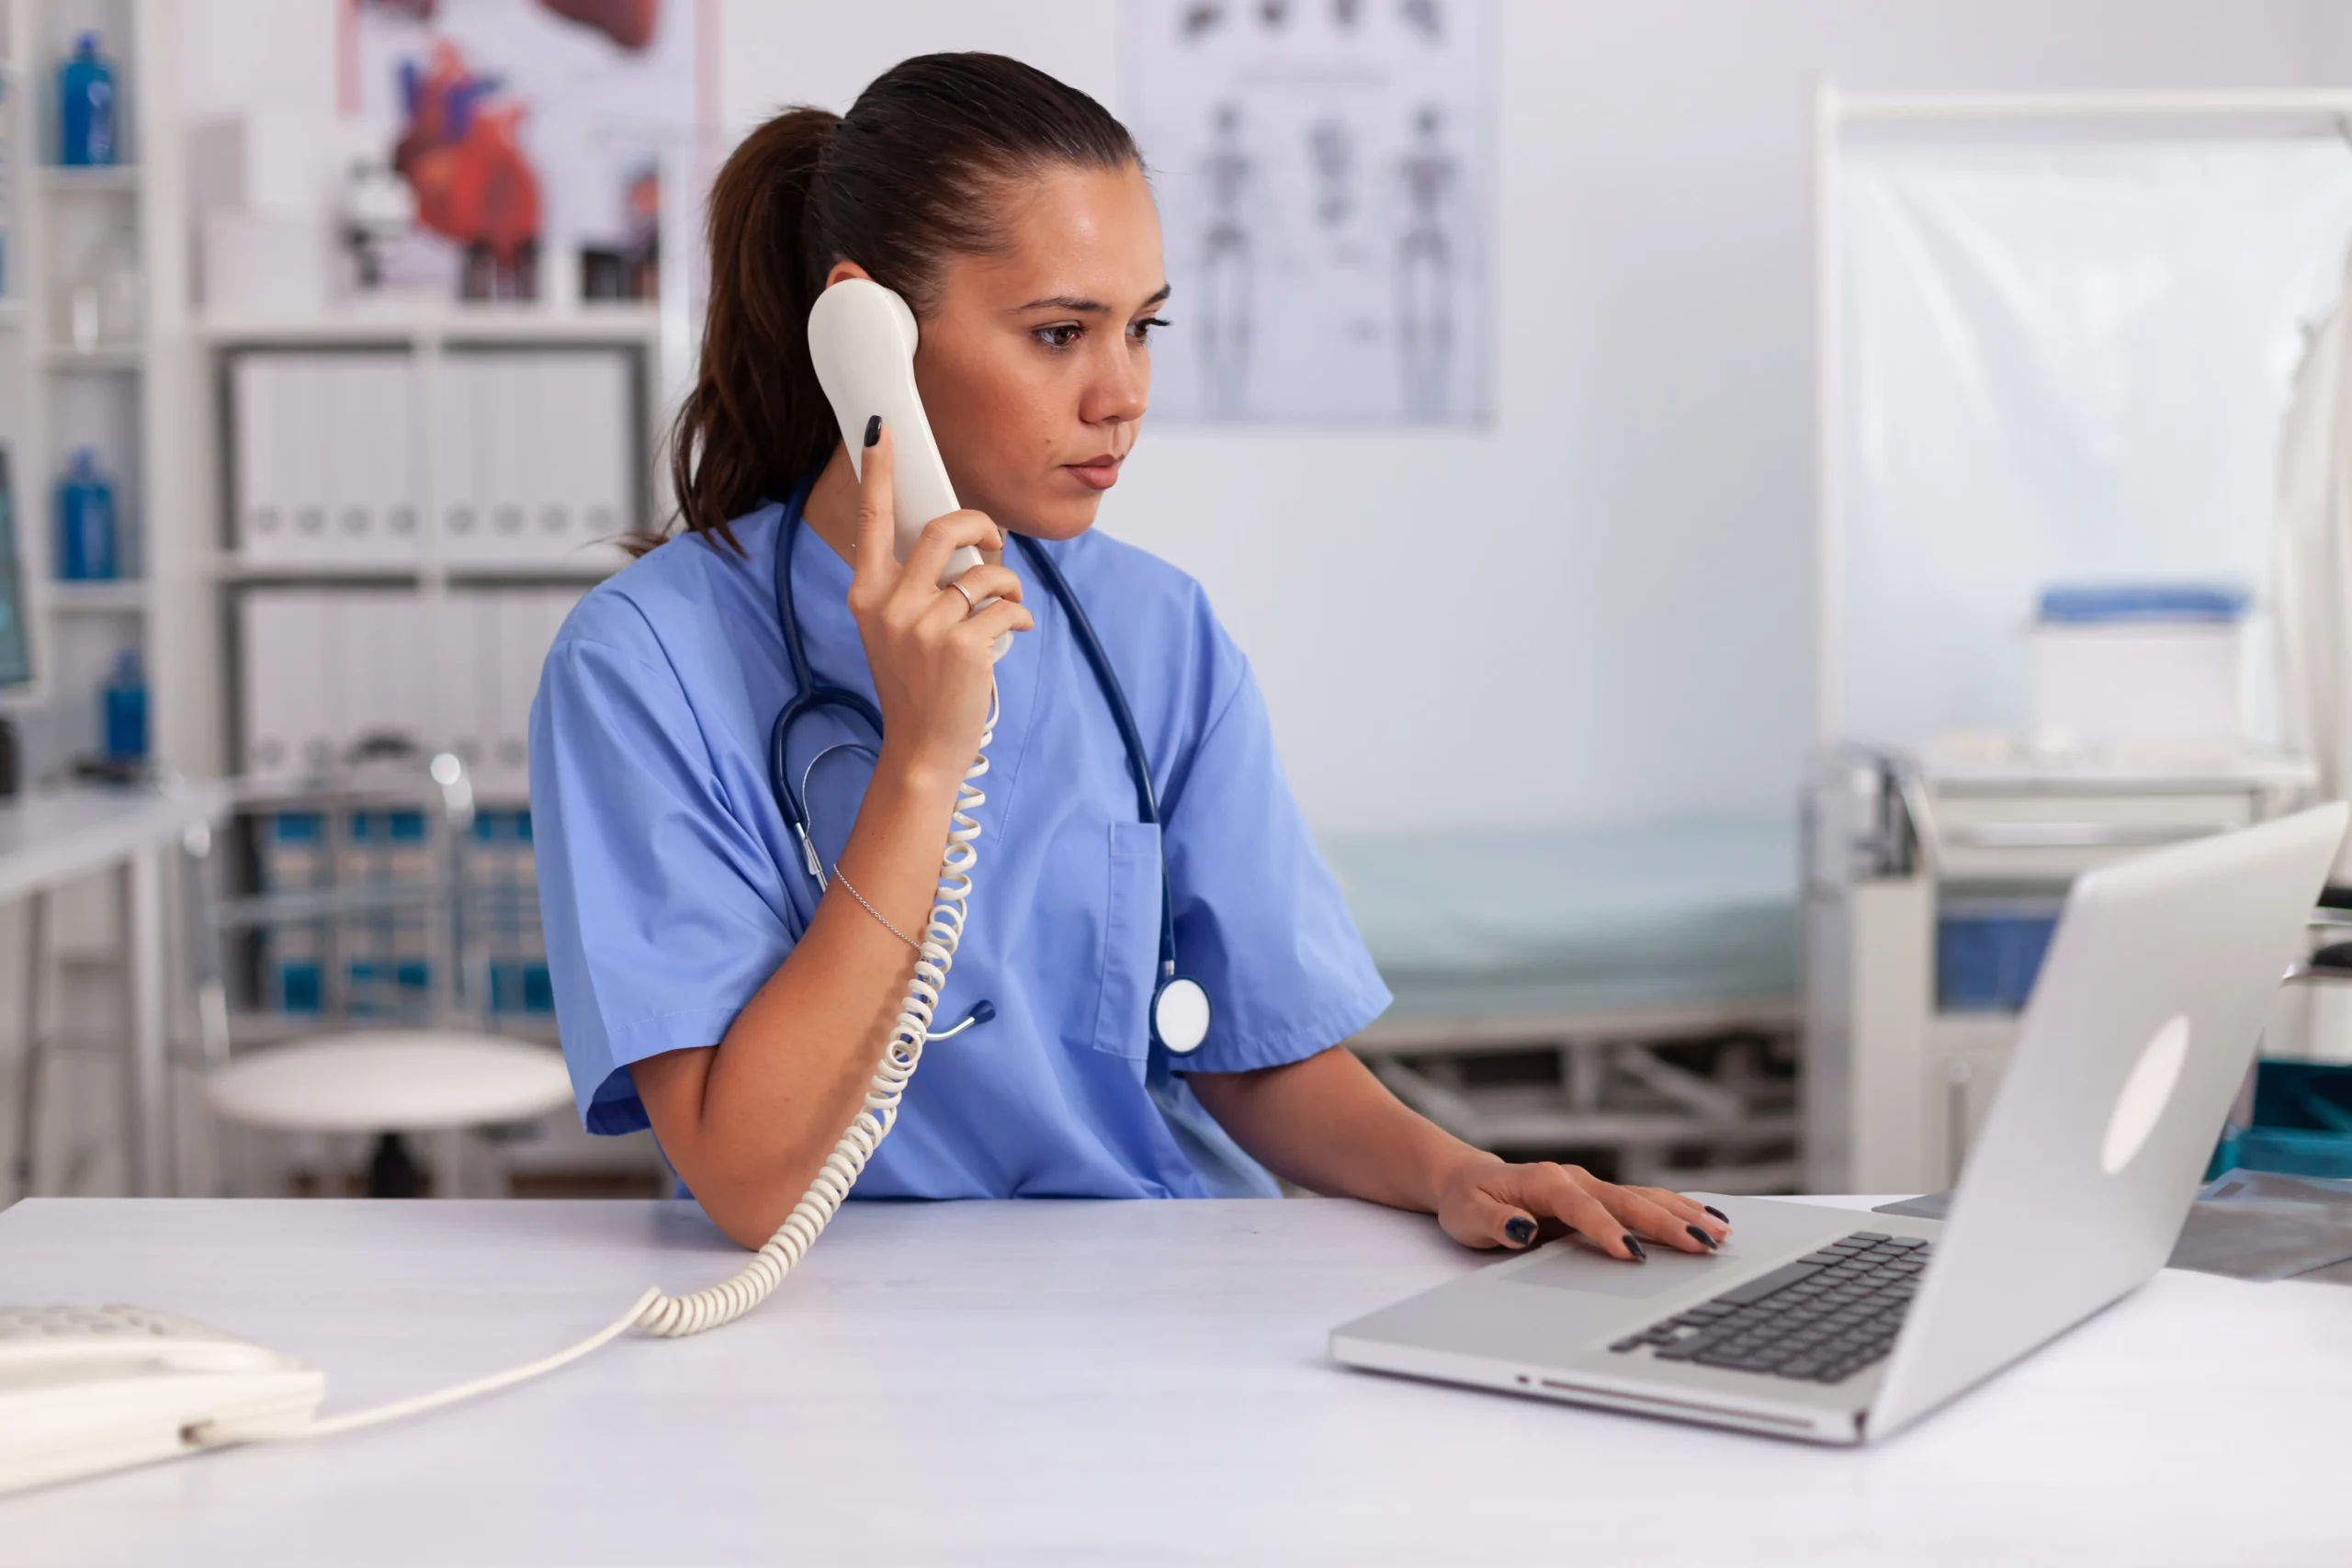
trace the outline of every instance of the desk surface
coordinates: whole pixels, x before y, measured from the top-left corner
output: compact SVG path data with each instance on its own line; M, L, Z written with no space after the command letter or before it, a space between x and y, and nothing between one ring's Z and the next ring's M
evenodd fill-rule
M0 801L0 902L90 873L156 841L172 838L189 827L219 818L227 809L228 793L218 785L179 785L166 791L136 786L87 786L31 793Z
M406 1423L306 1444L229 1451L0 1501L0 1562L29 1564L710 1563L2343 1563L2352 1559L2342 1463L2352 1448L2352 1301L2342 1289L2171 1273L1883 1450L1825 1450L1348 1371L1325 1359L1331 1325L1479 1265L1422 1219L1340 1201L852 1205L785 1290L745 1321L687 1341L624 1340L546 1381ZM739 1258L689 1206L658 1203L31 1201L0 1214L0 1301L130 1300L204 1318L326 1369L331 1411L417 1392L533 1358L606 1322L647 1283L691 1289L731 1272Z

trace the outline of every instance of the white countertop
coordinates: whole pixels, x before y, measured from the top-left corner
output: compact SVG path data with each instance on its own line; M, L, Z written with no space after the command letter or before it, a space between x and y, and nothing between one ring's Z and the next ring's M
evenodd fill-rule
M59 790L35 791L0 801L0 903L98 869L197 824L217 819L228 810L229 796L225 787L209 784L177 784L166 790L137 785L79 785Z
M628 1338L544 1381L409 1422L302 1445L232 1450L0 1501L0 1562L9 1564L736 1563L1789 1563L2342 1564L2352 1561L2352 1519L2342 1502L2352 1446L2352 1292L2170 1273L1883 1450L1831 1450L1343 1371L1325 1356L1331 1325L1479 1264L1423 1219L1341 1201L853 1204L780 1293L742 1322L683 1342ZM129 1301L198 1316L324 1368L330 1413L435 1387L542 1355L617 1315L647 1283L691 1289L729 1274L741 1259L690 1206L659 1203L32 1201L0 1214L0 1301Z

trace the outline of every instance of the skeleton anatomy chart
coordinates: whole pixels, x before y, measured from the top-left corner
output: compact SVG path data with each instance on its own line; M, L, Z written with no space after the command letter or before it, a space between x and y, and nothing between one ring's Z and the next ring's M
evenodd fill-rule
M1487 233L1492 198L1490 9L1487 0L1129 0L1125 19L1126 84L1121 109L1150 166L1164 226L1173 328L1155 337L1154 413L1227 423L1457 423L1483 421L1488 409Z

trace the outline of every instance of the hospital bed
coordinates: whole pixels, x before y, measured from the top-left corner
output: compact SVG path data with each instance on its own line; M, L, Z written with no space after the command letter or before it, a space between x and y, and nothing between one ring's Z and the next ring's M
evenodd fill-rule
M1793 1044L1799 1013L1798 833L1794 818L1696 820L1574 829L1459 830L1325 838L1324 852L1396 1004L1349 1043L1400 1097L1466 1141L1521 1157L1604 1153L1623 1181L1703 1183L1716 1190L1786 1190L1797 1182Z

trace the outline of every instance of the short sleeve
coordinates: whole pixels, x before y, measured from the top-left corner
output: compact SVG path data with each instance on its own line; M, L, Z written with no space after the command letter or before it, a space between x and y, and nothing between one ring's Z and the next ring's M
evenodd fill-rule
M549 652L530 718L531 802L542 916L559 1030L583 1123L591 1133L622 1134L649 1125L627 1068L631 1063L675 1049L714 1045L789 951L796 929L774 859L759 836L731 810L684 693L669 666L625 648L566 634Z
M1202 984L1211 999L1212 1025L1203 1045L1173 1065L1182 1072L1243 1072L1302 1059L1338 1043L1378 1017L1392 1000L1299 812L1277 755L1267 712L1253 674L1219 630L1215 636L1239 676L1185 763L1170 779L1163 809L1179 971Z

